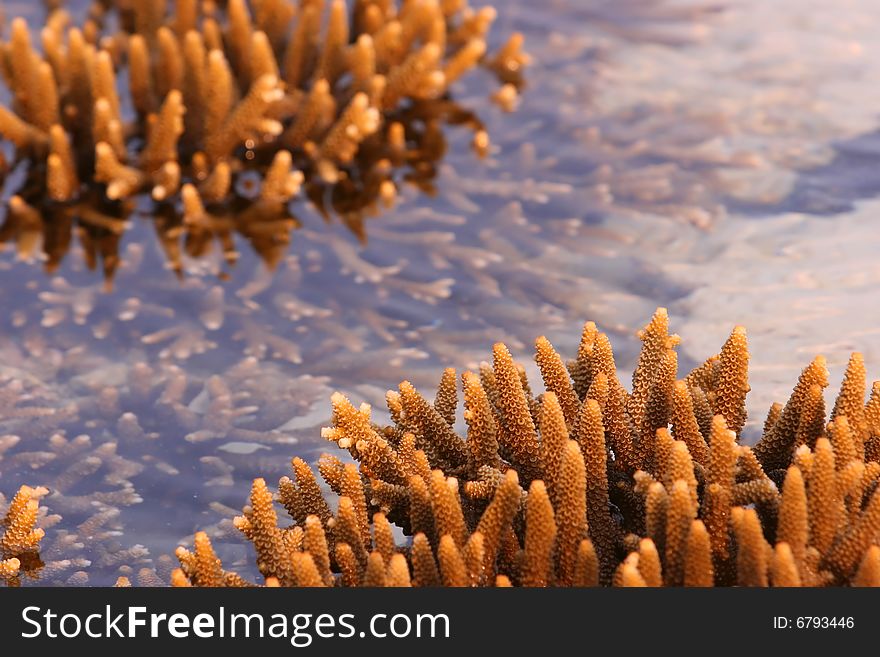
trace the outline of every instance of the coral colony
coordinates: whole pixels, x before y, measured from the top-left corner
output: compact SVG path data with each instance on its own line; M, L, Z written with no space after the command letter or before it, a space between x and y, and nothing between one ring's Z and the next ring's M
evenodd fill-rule
M50 266L58 260L69 237L71 219L88 228L117 235L139 196L149 195L165 231L174 229L196 241L208 234L234 229L246 236L265 234L275 221L290 231L287 203L306 184L306 195L322 208L349 214L392 203L396 194L393 170L409 166L417 183L430 178L444 147L439 125L445 122L470 124L475 148L485 152L489 138L478 119L450 101L448 87L478 64L492 70L505 84L499 96L515 96L520 70L527 61L517 33L495 54L487 54L486 37L496 14L493 8L471 9L464 0L438 3L432 0L396 4L388 0L358 0L350 12L344 0L265 0L249 3L233 0L221 7L213 2L179 1L170 12L164 0L96 2L84 26L72 28L63 9L52 12L40 34L42 53L37 52L24 19L12 20L7 41L0 43L0 72L12 96L12 108L0 107L0 135L15 146L15 159L29 162L26 178L9 202L5 238L42 231L51 236ZM110 275L115 265L114 244L106 244L105 267ZM331 208L324 208L327 189L332 193Z
M406 381L386 395L392 426L374 424L369 405L354 406L340 393L332 395L332 425L322 435L350 453L356 465L326 453L317 463L321 477L337 496L333 513L310 466L294 457L292 478L282 477L274 497L263 479L254 480L249 504L234 524L255 547L257 565L268 586L716 586L880 586L880 490L880 381L865 404L865 368L860 354L853 354L828 422L822 393L829 381L823 358L818 356L802 373L787 403L770 408L761 438L753 448L738 442L744 425L749 361L745 329L736 326L720 352L679 380L675 336L669 334L666 310L660 308L640 334L643 346L629 392L619 382L609 339L590 322L585 326L576 358L566 363L544 337L537 339L535 357L546 391L535 397L521 367L502 343L494 345L493 362L461 376L467 437L455 433L459 385L454 369L444 371L433 404ZM240 576L224 570L205 533L196 533L193 550L177 549L181 567L172 573L172 584L182 586L247 586ZM294 522L279 527L276 498ZM413 539L400 546L395 542L392 523Z
M295 364L303 357L294 341L252 325L246 359L197 384L167 358L135 362L115 384L81 375L75 400L30 377L0 374L0 466L5 476L50 472L52 487L21 486L8 502L1 494L0 581L14 586L31 579L70 584L88 583L90 568L119 568L118 584L194 586L880 586L880 381L868 394L862 355L853 354L830 415L823 399L829 376L821 356L805 367L787 403L771 406L759 442L744 445L749 356L745 329L736 326L718 353L679 379L676 335L670 335L666 310L660 309L640 334L642 348L629 389L620 382L609 337L587 322L575 358L566 362L543 336L535 341L535 360L545 391L533 393L524 368L501 341L476 371L444 370L432 402L407 381L386 396L390 425L374 421L369 404L354 405L317 375L284 379L283 390L266 391L283 378L259 357L269 349ZM198 256L215 237L232 260L231 234L242 234L274 265L294 223L287 204L302 192L321 212L345 215L360 235L358 217L395 200L398 169L409 168L416 184L427 187L444 150L443 123L467 124L479 152L489 145L482 123L451 100L448 87L477 65L490 69L504 84L493 98L505 108L514 104L526 56L518 33L489 55L486 43L495 10L469 7L466 0L323 0L95 2L81 28L61 9L50 12L36 47L26 22L14 19L0 48L0 73L10 92L10 107L0 106L0 132L14 158L0 169L11 195L0 237L27 255L42 241L49 270L56 268L69 247L74 226L91 266L101 259L108 279L120 267L119 236L136 208L152 218L173 268L179 271L181 234L188 254ZM143 545L121 546L119 517L144 500L130 481L145 469L172 478L180 473L160 453L130 458L126 446L165 441L155 430L154 418L172 418L188 447L223 438L235 446L291 445L285 421L329 395L333 418L320 435L342 450L317 460L318 475L298 456L273 493L262 478L254 479L249 503L230 524L252 544L261 580L224 568L207 531L196 532L192 546L146 561ZM44 328L66 320L85 325L93 304L62 279L42 294ZM170 341L165 352L182 360L209 348L209 340L185 327L159 329L140 338L145 345ZM28 353L48 372L89 369L89 354L70 348L62 358L32 338ZM206 293L199 319L209 331L223 324L223 288ZM233 468L211 453L200 458L209 485L231 485ZM164 311L137 300L117 316L122 322ZM364 280L381 280L383 271L340 251ZM332 311L289 301L286 312L324 317ZM78 519L74 530L54 529L62 514ZM259 472L280 473L284 462L263 460ZM68 437L67 426L86 426L90 432ZM26 322L12 311L14 328Z
M0 526L2 533L0 537L0 580L11 580L17 577L23 568L28 573L40 567L38 554L39 544L45 533L43 528L35 528L39 511L39 499L49 492L44 488L35 489L27 486L22 486L11 501Z

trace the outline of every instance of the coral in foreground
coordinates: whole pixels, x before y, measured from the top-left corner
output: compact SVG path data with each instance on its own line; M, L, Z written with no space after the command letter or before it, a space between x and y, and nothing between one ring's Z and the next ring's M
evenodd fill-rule
M576 358L566 363L544 337L536 340L536 360L546 391L535 396L522 369L501 342L493 348L493 362L461 376L467 437L455 432L458 389L455 370L445 371L433 404L406 381L386 396L393 425L374 424L369 405L353 406L341 393L332 395L333 423L322 434L352 456L357 465L327 454L317 463L322 478L339 497L333 513L310 466L294 458L292 478L282 478L275 498L261 478L254 481L250 503L234 524L255 546L258 568L270 586L483 586L487 585L768 586L878 585L880 518L880 382L865 404L865 369L860 354L853 354L828 423L822 393L829 381L821 355L805 368L787 404L772 406L761 439L752 449L738 441L744 425L749 361L745 329L737 326L719 352L682 378L677 378L676 336L669 334L666 310L660 309L640 334L643 345L629 393L618 380L609 339L591 323L586 324ZM199 533L192 552L180 547L173 583L180 585L246 585L240 577L223 569L206 535ZM294 522L280 527L273 501L277 498ZM404 546L395 545L391 524L413 538Z
M16 582L21 571L32 575L41 565L38 554L39 545L45 534L44 529L36 527L40 509L38 500L48 493L48 489L21 486L9 504L8 508L0 524L0 579L12 583Z

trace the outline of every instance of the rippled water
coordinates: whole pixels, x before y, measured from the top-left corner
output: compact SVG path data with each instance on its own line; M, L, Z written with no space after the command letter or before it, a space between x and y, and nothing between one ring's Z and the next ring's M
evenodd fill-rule
M209 528L227 565L246 572L251 557L228 523L244 502L253 476L277 480L293 454L313 458L324 448L318 430L328 419L329 395L335 389L384 409L384 392L406 377L430 394L444 366L468 368L487 358L492 342L503 339L524 362L530 358L534 338L544 333L565 354L574 354L582 322L591 318L612 334L623 381L628 379L638 346L633 334L659 305L669 307L674 329L682 336L682 370L716 352L735 323L748 327L751 347L751 425L759 425L771 401L785 399L800 370L817 352L826 354L836 382L851 350L863 351L872 377L880 379L880 326L877 199L880 156L880 6L872 2L682 2L563 0L540 3L499 1L495 37L522 30L534 60L517 112L507 115L487 99L488 73L471 76L455 87L455 100L485 121L494 145L483 160L470 151L467 128L447 128L447 151L429 194L405 185L398 206L366 221L362 243L337 215L325 220L312 204L297 199L290 208L300 224L271 272L244 237L236 237L241 257L230 267L217 245L207 258L183 257L180 278L172 271L153 216L135 216L118 240L122 259L109 292L100 272L85 267L91 242L76 240L56 271L46 276L39 258L21 259L10 246L0 260L0 432L21 440L0 439L0 490L9 495L19 483L46 484L54 490L44 505L62 516L50 533L43 559L57 561L40 582L84 582L103 585L146 566L167 574L169 554L198 528ZM12 2L5 12L37 18L33 9Z

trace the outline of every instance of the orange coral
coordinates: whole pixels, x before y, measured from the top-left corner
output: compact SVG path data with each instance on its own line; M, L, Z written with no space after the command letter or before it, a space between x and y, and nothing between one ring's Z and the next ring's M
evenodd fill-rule
M40 209L38 224L46 234L63 230L50 216L63 215L68 230L87 214L112 222L131 214L135 204L123 201L148 194L171 225L165 239L177 242L232 223L245 234L274 221L287 235L294 224L285 206L307 180L311 199L322 213L330 208L344 215L357 233L364 216L394 201L400 177L394 170L406 166L415 184L429 181L444 153L441 124L463 121L473 128L476 150L485 151L489 139L479 118L455 105L447 92L454 79L482 64L498 74L514 97L528 59L521 51L521 39L513 39L492 56L485 55L486 37L495 13L474 12L464 1L446 15L430 2L411 11L410 2L389 2L383 12L370 12L372 33L343 0L325 3L237 2L226 3L146 3L104 2L78 26L71 27L68 12L53 7L42 35L42 53L33 46L25 20L13 19L8 41L0 41L0 70L12 96L11 108L0 107L0 138L14 144L16 160L27 163L25 181L17 191L28 205ZM176 214L181 190L210 204L197 225ZM261 180L259 195L240 194L238 182L255 176ZM58 152L59 132L70 142L69 156ZM432 17L427 29L412 16L427 10ZM246 212L219 204L247 201ZM325 209L323 190L338 191ZM119 108L133 107L135 116Z
M48 493L47 489L40 487L21 486L12 499L0 526L5 529L0 537L0 559L9 561L5 566L5 570L10 573L15 563L11 560L28 553L36 552L45 534L44 530L36 527L39 511L39 499Z
M825 426L824 405L816 401L828 377L821 357L805 369L787 404L774 406L765 425L765 435L754 449L739 444L735 427L740 427L746 379L745 331L736 328L720 354L677 381L674 335L669 335L666 314L660 310L642 334L644 344L633 395L618 385L607 337L588 323L576 358L563 372L562 360L546 340L538 340L536 357L548 390L534 397L522 371L503 344L494 345L495 366L462 374L467 440L455 434L455 371L444 372L434 405L407 383L387 396L393 426L373 425L368 406L355 407L339 393L333 395L333 419L323 436L352 453L361 469L325 454L317 464L323 477L340 498L337 515L321 521L325 506L309 466L295 459L296 482L282 478L278 496L296 524L280 529L264 484L255 481L253 501L236 524L256 546L259 566L269 582L355 585L474 586L716 585L779 586L877 583L877 533L880 529L880 463L862 460L870 454L877 394L862 406L865 431L853 428L848 416L865 386L859 358L851 361L833 422ZM185 551L180 552L183 575L191 584L200 581ZM395 546L391 521L413 536L411 545ZM208 569L204 580L218 581L220 571ZM561 399L577 413L567 418Z

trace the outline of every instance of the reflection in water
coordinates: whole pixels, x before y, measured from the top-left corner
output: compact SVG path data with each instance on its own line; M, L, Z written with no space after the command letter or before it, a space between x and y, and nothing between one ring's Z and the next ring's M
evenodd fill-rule
M18 196L12 198L7 208L5 220L0 228L0 242L14 245L17 256L23 260L31 260L40 255L45 259L45 269L47 273L55 272L70 249L75 234L89 269L94 270L99 263L108 282L112 280L119 263L119 246L125 227L125 217L131 210L129 204L108 201L102 197L96 195L73 205L61 205L51 204L38 210Z

